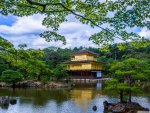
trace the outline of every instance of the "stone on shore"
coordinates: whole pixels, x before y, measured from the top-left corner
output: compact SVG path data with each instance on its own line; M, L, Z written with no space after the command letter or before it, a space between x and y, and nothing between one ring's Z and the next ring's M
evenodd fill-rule
M0 87L10 87L10 85L5 83L6 82L0 82Z
M44 85L41 81L31 80L27 80L25 81L19 82L15 84L15 87L26 87L41 88L66 88L70 86L69 84L61 82L54 82L50 81L45 84ZM0 82L0 87L9 87L12 85L7 85L6 83L2 82Z
M43 86L46 88L64 88L68 87L68 85L63 83L50 82L49 82Z
M27 80L28 81L24 81L17 84L17 86L24 87L28 87L41 88L64 88L68 87L68 85L60 82L50 82L52 81L45 83L47 84L42 84L42 82L41 81Z
M37 88L42 86L42 83L38 81L31 80L28 80L21 82L15 85L22 87L36 87Z

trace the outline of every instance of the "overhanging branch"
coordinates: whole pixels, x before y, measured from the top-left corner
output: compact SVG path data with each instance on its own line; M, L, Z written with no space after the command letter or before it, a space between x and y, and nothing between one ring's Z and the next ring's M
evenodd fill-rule
M35 2L31 0L26 0L29 4L36 5L44 7L46 6L46 4Z
M86 18L83 16L79 14L78 14L72 10L67 8L68 7L66 7L61 3L41 3L35 2L31 0L26 0L29 4L36 5L43 7L43 12L45 12L47 4L48 5L57 5L62 7L67 11L71 12L73 15L83 18L85 20L86 20L90 22L94 25L104 30L109 31L100 26L96 24L90 19Z
M67 11L71 13L76 16L88 21L92 23L90 24L92 24L101 29L107 31L105 32L111 33L111 31L104 28L100 26L94 22L93 23L92 19L89 19L79 14L78 14L72 10L68 8L64 5L61 3L41 3L35 2L31 0L26 0L29 4L34 5L40 6L43 7L43 12L50 12L48 11L46 11L46 6L50 5L55 6L60 6L66 10L64 11ZM122 38L119 37L115 37L120 39ZM51 12L53 12L53 11L49 11ZM57 11L60 12L62 11Z

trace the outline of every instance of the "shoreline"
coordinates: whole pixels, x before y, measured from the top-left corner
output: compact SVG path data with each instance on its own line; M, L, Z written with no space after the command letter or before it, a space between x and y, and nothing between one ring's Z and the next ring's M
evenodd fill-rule
M75 85L76 84L83 83L87 84L88 83L95 83L104 81L112 79L110 78L101 78L99 79L71 79L71 82L69 83L64 82L67 80L65 79L64 79L61 81L48 81L45 83L41 82L43 81L31 80L27 80L20 82L19 82L15 84L15 88L29 88L27 87L31 88L29 87L36 88L70 88L70 87ZM7 84L4 82L0 82L0 88L5 87L12 87L12 86L11 84Z
M15 84L15 88L68 88L71 86L68 84L63 82L49 81L46 83L42 83L41 81L33 80L24 80L26 81L19 82ZM0 88L12 87L12 85L7 84L3 82L0 82Z

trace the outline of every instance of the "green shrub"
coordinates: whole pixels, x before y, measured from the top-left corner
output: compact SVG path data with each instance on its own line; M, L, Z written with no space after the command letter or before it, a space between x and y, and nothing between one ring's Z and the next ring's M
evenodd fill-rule
M1 77L1 81L6 82L8 84L13 84L13 86L16 85L14 84L22 80L23 78L23 76L17 71L9 70L5 70L7 71L3 71Z

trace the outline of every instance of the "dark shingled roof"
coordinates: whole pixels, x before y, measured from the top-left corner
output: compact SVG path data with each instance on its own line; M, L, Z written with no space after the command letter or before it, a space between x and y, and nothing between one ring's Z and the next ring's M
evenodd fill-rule
M103 64L103 62L101 62L90 60L85 60L81 61L73 61L63 62L63 64L71 64L82 63L86 63L91 62Z
M77 52L75 52L69 55L75 55L82 54L86 54L86 53L94 55L98 55L99 54L86 50L81 50Z

